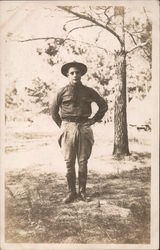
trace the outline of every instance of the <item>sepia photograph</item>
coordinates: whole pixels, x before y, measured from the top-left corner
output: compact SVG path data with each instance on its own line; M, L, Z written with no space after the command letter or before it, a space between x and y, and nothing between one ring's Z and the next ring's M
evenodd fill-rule
M159 205L158 201L159 179L159 1L117 1L0 1L0 158L1 198L0 205L1 217L0 230L2 250L93 249L159 249Z

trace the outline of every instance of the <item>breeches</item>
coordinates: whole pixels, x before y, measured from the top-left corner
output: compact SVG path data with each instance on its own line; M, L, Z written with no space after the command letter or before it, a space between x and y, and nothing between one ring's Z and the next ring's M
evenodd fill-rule
M77 157L79 168L79 172L86 172L87 170L87 162L91 154L92 147L94 142L93 133L93 132L90 126L89 126L84 123L69 122L63 121L62 123L61 130L61 134L59 140L59 144L62 150L67 167L67 173L69 174L70 172L74 173L75 163Z

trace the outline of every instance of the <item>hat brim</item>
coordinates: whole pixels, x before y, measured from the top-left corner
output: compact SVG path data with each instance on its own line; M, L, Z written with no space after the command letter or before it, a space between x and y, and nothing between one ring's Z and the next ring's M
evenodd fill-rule
M74 67L78 68L80 71L82 76L83 75L87 72L87 66L85 64L77 62L69 62L71 63L67 63L62 66L61 71L62 74L67 77L67 75L69 68Z

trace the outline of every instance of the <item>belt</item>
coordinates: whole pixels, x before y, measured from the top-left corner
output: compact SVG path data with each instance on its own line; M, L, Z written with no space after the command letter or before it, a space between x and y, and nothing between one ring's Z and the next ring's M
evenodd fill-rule
M86 117L68 117L70 118L65 118L61 119L64 121L73 122L79 122L77 123L81 122L85 122L88 121L88 118Z

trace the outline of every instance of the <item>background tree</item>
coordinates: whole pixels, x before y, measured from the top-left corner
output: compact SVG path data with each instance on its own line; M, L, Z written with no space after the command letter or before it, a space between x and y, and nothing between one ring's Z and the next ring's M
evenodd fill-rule
M115 51L115 74L117 78L115 82L115 94L114 117L114 145L113 154L118 155L129 155L128 137L127 126L126 101L126 81L127 77L126 70L126 58L128 54L132 52L136 49L141 48L145 46L149 43L148 36L143 34L143 31L138 30L140 24L135 18L133 25L126 23L125 19L126 9L122 6L110 7L112 6L104 7L90 7L82 8L67 6L59 6L60 9L69 13L73 16L75 16L80 19L87 21L91 25L77 26L71 29L70 32L77 29L90 27L97 26L109 32L118 40L119 44L119 49ZM128 51L126 48L126 35L128 35L133 45ZM136 38L132 31L132 28L136 29L136 33L140 34L140 37L136 34ZM148 16L147 18L147 24L148 22Z
M40 113L49 114L50 110L49 99L49 93L54 90L55 85L54 84L50 85L43 81L38 77L39 78L33 79L31 88L27 87L25 89L27 93L30 98L30 102L35 104L37 108L38 113Z
M80 35L80 30L90 29L98 27L96 41L93 41L92 46L94 48L102 49L106 58L101 57L98 64L96 64L96 72L92 73L92 79L99 81L105 94L107 95L108 87L107 89L108 83L114 83L114 89L110 88L111 92L115 94L114 113L114 145L113 154L118 155L125 155L129 154L128 140L127 121L126 107L127 103L127 95L126 91L127 87L127 80L132 78L132 74L134 70L132 67L133 63L132 59L136 51L147 60L149 61L151 68L151 23L144 8L140 11L137 12L142 15L134 17L131 9L120 6L98 6L91 7L87 6L83 7L67 6L58 6L59 9L68 13L71 15L72 19L71 18L65 23L63 27L67 34L65 38L47 37L37 38L33 38L21 41L21 42L38 40L42 39L47 41L52 38L52 43L48 43L48 47L44 52L49 55L48 62L52 67L59 62L63 62L63 60L59 54L60 50L64 47L68 52L71 48L74 54L86 54L86 50L85 45L91 46L88 41L82 42L84 46L75 45L75 39L69 36L73 32L78 31ZM104 37L106 33L104 32L109 32L114 38L118 45L114 51L114 62L111 66L105 61L108 55L107 48L98 46L97 41L100 39L102 32ZM144 87L141 87L141 85L138 73L134 77L136 84L132 81L129 82L128 89L131 93L141 89L144 91ZM125 73L129 73L127 67L130 66L130 76ZM140 73L145 75L146 69ZM38 48L37 52L41 55L41 51ZM108 69L112 73L108 75ZM88 57L92 58L92 54ZM151 78L151 74L147 78ZM129 100L133 97L129 97L128 102ZM89 63L91 63L91 59Z
M7 85L5 96L5 109L6 113L5 118L6 122L9 121L14 121L20 119L20 115L23 109L24 100L18 92L16 85L16 81L15 79L8 87Z

